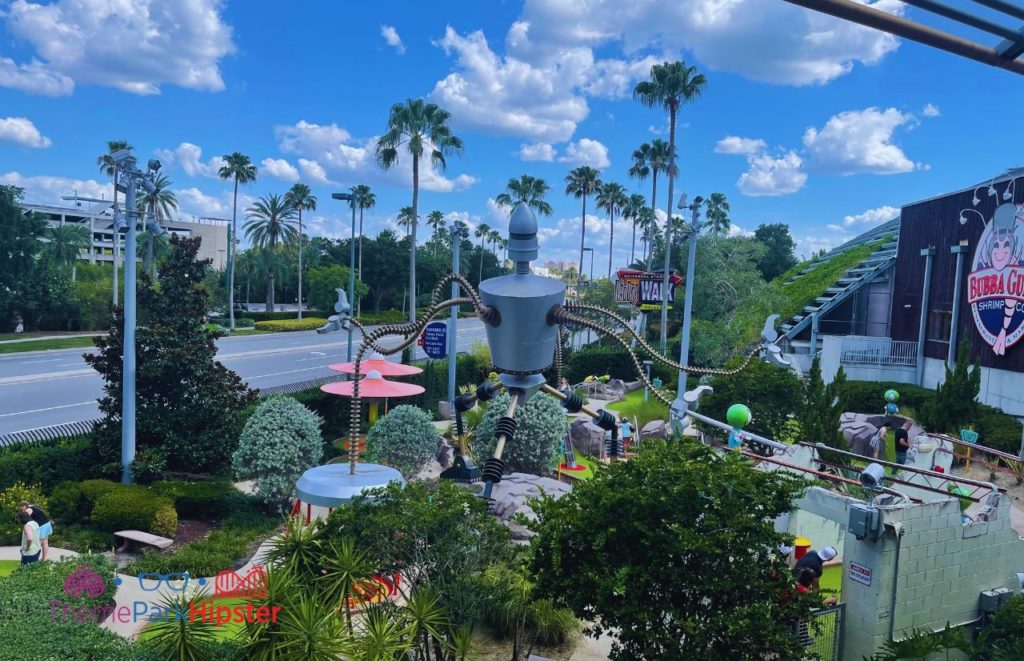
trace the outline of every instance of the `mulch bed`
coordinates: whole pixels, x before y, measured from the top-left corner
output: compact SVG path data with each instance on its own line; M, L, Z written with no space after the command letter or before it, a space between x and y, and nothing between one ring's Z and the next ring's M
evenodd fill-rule
M169 553L176 551L185 545L191 542L203 539L210 533L218 528L219 526L207 521L189 520L179 520L177 532L174 537L174 544L164 551Z

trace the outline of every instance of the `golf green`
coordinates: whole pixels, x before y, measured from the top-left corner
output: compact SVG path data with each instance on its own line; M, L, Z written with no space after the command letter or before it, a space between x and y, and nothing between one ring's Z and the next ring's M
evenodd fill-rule
M16 560L0 560L0 577L5 577L11 574L20 564L20 562Z

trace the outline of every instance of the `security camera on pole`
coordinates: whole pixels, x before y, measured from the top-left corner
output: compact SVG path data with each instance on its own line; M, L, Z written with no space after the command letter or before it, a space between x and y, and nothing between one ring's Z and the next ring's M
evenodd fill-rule
M117 166L120 178L125 188L126 203L123 215L119 214L115 224L115 234L122 227L126 226L124 286L122 408L122 483L131 483L131 467L135 454L136 404L135 400L136 362L135 331L137 314L136 305L136 283L137 271L136 242L138 215L136 208L136 194L140 185L148 194L156 191L155 180L161 165L158 160L153 159L148 162L146 173L138 169L135 158L129 150L123 149L114 153L112 157ZM156 228L146 227L151 232L155 232Z

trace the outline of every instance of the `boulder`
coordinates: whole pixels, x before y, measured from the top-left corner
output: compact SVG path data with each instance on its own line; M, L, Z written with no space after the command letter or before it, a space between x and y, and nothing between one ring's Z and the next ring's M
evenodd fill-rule
M637 380L636 381L624 382L626 394L643 388L645 386L641 380Z
M649 422L642 427L640 431L639 437L641 441L654 438L659 439L669 438L671 435L671 427L667 421L654 420Z
M574 448L581 453L589 457L604 458L605 448L605 431L585 418L578 418L571 423L569 434Z
M603 391L606 396L611 398L618 399L624 397L627 390L625 382L619 379L610 379L607 383L603 385Z
M899 427L908 420L913 424L908 433L912 443L919 436L925 433L924 429L913 420L902 416L890 416L879 414L869 414L850 412L841 414L840 423L840 430L851 452L869 457L870 447L870 440L876 435L879 428L882 424L888 424L892 430ZM884 457L885 447L880 456Z
M435 455L436 459L442 468L447 468L451 466L454 458L454 448L448 439L439 436L439 439Z
M503 477L501 482L493 486L492 496L494 512L502 523L508 527L515 541L526 542L534 534L515 520L520 513L529 520L536 520L536 515L529 503L531 499L539 497L542 493L558 498L570 491L571 487L554 479L521 473L513 473Z

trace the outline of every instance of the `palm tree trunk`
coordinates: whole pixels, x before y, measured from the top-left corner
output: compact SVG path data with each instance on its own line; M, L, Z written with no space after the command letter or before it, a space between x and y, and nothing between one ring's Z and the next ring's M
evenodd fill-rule
M235 330L234 302L234 274L235 248L237 228L237 199L238 179L237 174L234 179L233 202L233 209L231 231L229 234L228 253L228 297L229 325L231 331Z
M610 213L610 231L609 254L608 276L608 280L611 281L611 277L613 257L614 229L614 205L609 209Z
M268 312L274 312L274 276L271 270L267 277L266 294L266 307Z
M359 226L358 251L358 278L362 283L362 259L363 253L362 249L363 231L363 208L360 203ZM356 303L356 316L358 317L361 312L361 296L358 296Z
M668 197L666 210L667 214L666 229L664 269L662 287L662 300L660 338L660 349L663 355L667 347L668 298L669 272L671 264L672 230L672 202L673 198L676 160L675 147L676 107L673 103L669 108L670 118L670 165L668 171Z
M418 209L419 163L418 157L414 154L412 163L413 177L413 196L412 205L410 258L409 262L410 266L409 283L409 319L410 323L415 322L416 318L416 248Z
M301 207L298 211L298 215L299 233L298 238L299 242L298 247L298 302L297 307L298 313L297 317L300 321L302 318L302 211Z
M581 231L580 255L579 268L577 282L578 283L582 282L583 266L585 241L586 223L586 197L585 193L582 197Z

